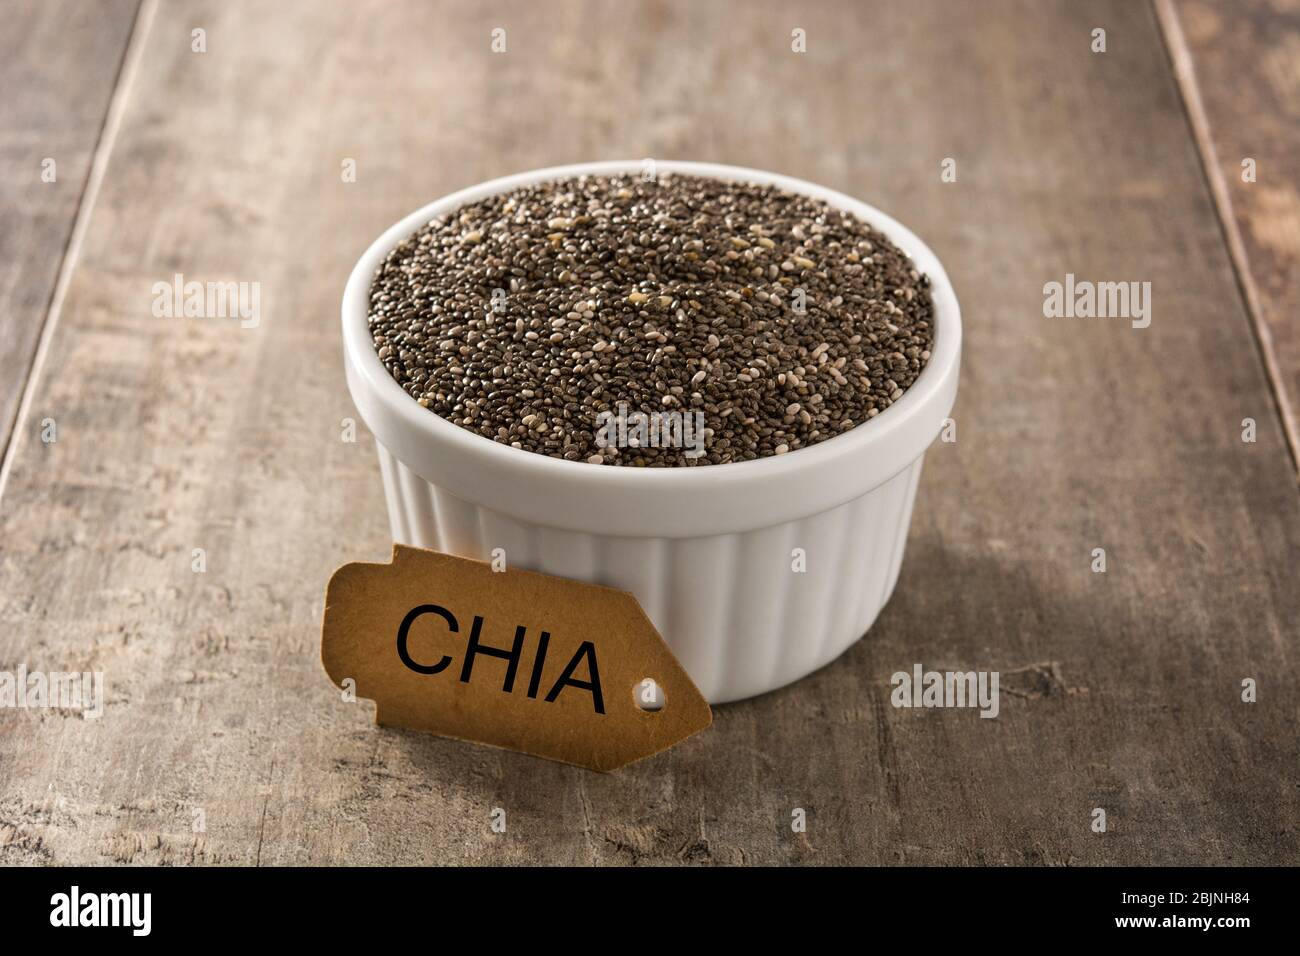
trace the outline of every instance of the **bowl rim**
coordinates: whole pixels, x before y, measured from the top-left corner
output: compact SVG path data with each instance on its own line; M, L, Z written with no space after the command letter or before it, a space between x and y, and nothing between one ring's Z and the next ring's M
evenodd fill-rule
M619 160L552 166L492 179L441 197L402 217L369 245L350 272L341 302L344 349L355 399L358 384L390 415L454 453L462 452L541 482L561 481L597 491L640 489L657 493L695 490L705 484L725 482L731 487L788 478L799 472L834 467L911 425L917 413L931 405L957 372L962 338L960 311L953 287L937 256L920 237L888 214L846 194L793 177L751 168L710 163L655 159L655 174L682 174L768 185L827 202L831 207L852 212L896 244L930 280L935 340L926 366L897 402L866 422L823 441L784 454L722 464L644 467L595 464L558 458L504 444L453 423L422 406L394 380L378 358L368 327L369 294L374 275L383 258L398 244L434 218L481 199L522 186L569 177L639 173L647 160ZM911 462L899 460L896 473Z

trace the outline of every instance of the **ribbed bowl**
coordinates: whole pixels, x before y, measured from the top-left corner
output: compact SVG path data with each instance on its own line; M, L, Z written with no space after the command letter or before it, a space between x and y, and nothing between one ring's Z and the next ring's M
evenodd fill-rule
M783 686L833 660L866 632L888 599L897 580L924 452L951 410L957 388L961 331L958 303L938 259L914 234L870 206L812 184L760 171L707 164L658 162L658 170L772 184L850 210L890 237L931 278L936 328L930 363L901 399L879 416L837 437L777 458L700 467L636 469L565 461L511 448L455 426L422 408L393 381L376 356L366 324L369 284L383 255L425 222L460 205L528 183L577 175L640 172L641 162L622 162L551 168L493 181L435 202L394 225L360 259L349 280L342 307L348 384L359 411L376 437L393 538L399 542L485 560L502 548L509 565L631 590L705 696L714 704L744 698Z

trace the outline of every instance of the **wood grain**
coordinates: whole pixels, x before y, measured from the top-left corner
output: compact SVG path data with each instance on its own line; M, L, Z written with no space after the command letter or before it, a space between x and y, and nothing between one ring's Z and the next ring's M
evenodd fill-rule
M138 0L112 0L92 5L69 0L18 0L5 6L5 29L0 35L0 169L0 297L0 459L6 449L70 237L132 25ZM46 160L53 160L53 182L42 179Z
M161 4L39 387L39 407L60 421L59 442L20 447L0 514L0 667L104 670L110 697L99 721L60 712L0 712L0 863L139 863L1293 863L1300 854L1296 642L1300 502L1247 315L1151 8L1134 3L822 4L792 15L782 3L698 4L678 0L636 4ZM322 589L334 567L351 560L385 561L390 541L371 440L340 441L340 420L355 415L343 384L337 313L343 278L372 237L412 207L484 178L549 164L628 156L702 159L764 167L842 188L904 219L942 256L962 301L967 332L956 441L930 450L899 588L867 638L834 664L784 691L717 709L713 729L662 755L607 776L427 736L376 729L367 705L342 703L317 660ZM997 720L958 710L894 710L890 674L925 667L1000 670L1004 690ZM153 318L150 286L174 275L261 282L262 323ZM1153 283L1153 322L1043 318L1043 284L1065 277ZM489 52L493 27L507 28L508 53ZM191 28L207 29L208 53L190 52ZM1109 31L1106 54L1088 50L1095 26ZM1259 702L1240 701L1242 679L1259 681ZM807 30L808 53L790 52L794 27ZM1258 442L1239 440L1246 416L1258 420ZM507 833L491 832L492 808L507 810ZM1093 548L1107 549L1107 572L1090 571ZM790 831L794 808L808 811L807 833ZM358 182L340 181L344 158L357 160ZM193 548L206 549L207 573L191 572ZM957 159L957 182L939 179L945 157ZM1107 810L1108 832L1091 831L1095 807Z
M1300 0L1160 0L1157 5L1245 297L1255 319L1260 346L1288 435L1296 468L1300 470L1300 185L1300 9Z

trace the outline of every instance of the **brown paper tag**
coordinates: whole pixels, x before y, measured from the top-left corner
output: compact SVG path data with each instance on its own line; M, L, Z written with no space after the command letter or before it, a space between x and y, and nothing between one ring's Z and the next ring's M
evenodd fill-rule
M708 704L642 610L632 593L523 570L494 571L487 563L395 544L391 564L350 563L337 569L327 586L322 634L322 659L326 672L337 686L376 701L376 722L497 746L602 771L610 771L663 750L710 725L712 717ZM650 700L656 684L662 709L646 710L638 701Z

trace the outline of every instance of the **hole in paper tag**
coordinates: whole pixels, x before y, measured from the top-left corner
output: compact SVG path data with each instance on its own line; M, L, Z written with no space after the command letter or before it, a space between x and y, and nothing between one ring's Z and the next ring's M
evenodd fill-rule
M652 678L646 677L638 684L635 690L635 695L637 706L644 711L657 712L664 708L665 697L662 687Z
M327 587L322 635L322 662L334 684L376 702L376 722L497 746L602 771L612 770L664 750L710 725L712 714L705 700L629 592L523 570L494 571L487 563L395 544L391 564L351 563L336 570Z

